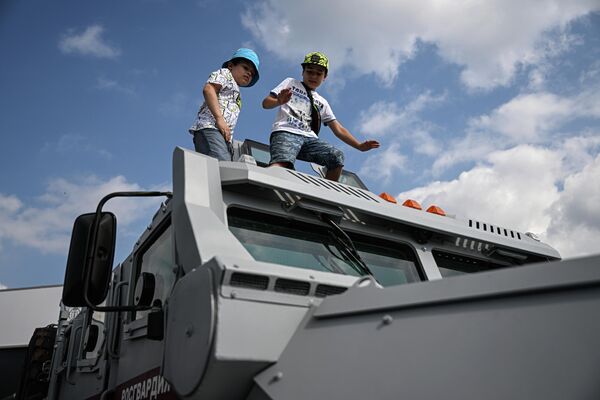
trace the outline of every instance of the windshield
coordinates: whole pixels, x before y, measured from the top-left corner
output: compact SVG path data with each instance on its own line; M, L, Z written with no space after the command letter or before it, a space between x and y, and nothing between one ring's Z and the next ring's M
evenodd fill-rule
M328 228L239 209L233 208L228 211L229 228L232 232L256 260L307 269L356 276L361 275L352 261L348 260L336 247ZM414 254L409 247L395 242L379 241L375 243L364 238L353 236L352 240L360 256L374 276L384 286L389 286L420 281Z

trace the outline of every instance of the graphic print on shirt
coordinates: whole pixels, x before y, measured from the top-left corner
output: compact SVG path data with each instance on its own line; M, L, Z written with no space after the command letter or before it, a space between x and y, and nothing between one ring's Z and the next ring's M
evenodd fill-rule
M287 119L288 124L302 131L310 131L310 100L306 94L306 92L295 86L292 86L292 96L289 102L290 106L289 115Z
M221 112L226 122L231 129L232 136L242 105L242 101L238 84L234 80L230 70L225 67L211 73L206 83L213 83L222 86L217 96ZM210 110L204 101L198 112L196 120L190 129L191 132L207 128L212 128L216 129L216 121Z
M281 130L309 137L317 137L316 133L311 130L311 107L310 100L301 82L292 78L287 78L270 92L275 96L283 90L287 88L291 89L292 95L291 99L285 104L280 106L276 119L272 127L272 131ZM313 99L315 104L321 115L322 122L327 123L336 119L327 101L315 91L312 91Z

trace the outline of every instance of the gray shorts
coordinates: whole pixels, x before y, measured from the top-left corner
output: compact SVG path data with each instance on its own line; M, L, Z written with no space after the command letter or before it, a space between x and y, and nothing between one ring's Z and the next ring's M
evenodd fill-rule
M223 161L232 161L233 157L233 149L230 143L227 143L219 130L212 128L207 128L196 131L193 131L193 139L196 151Z
M277 163L287 163L292 167L296 159L322 165L331 170L344 165L344 156L343 152L328 143L317 138L307 137L284 131L274 131L270 137L270 149L271 157L270 164Z

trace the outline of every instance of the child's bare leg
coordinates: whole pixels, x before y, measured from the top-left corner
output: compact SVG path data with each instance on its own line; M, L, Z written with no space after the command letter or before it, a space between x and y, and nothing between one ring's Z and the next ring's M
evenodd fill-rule
M336 168L328 170L325 176L325 178L333 181L338 181L341 175L343 167L341 166L336 167Z

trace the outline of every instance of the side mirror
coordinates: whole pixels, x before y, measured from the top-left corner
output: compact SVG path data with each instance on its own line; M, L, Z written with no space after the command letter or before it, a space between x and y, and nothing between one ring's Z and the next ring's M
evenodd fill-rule
M88 290L87 297L91 304L97 305L104 301L108 293L109 284L114 256L116 236L116 217L111 212L101 212L96 234L95 247L92 242L94 238L93 226L96 213L81 214L75 221L72 233L63 289L62 300L66 306L75 307L82 307L87 306L85 289L86 285L86 277L88 277L87 286Z

